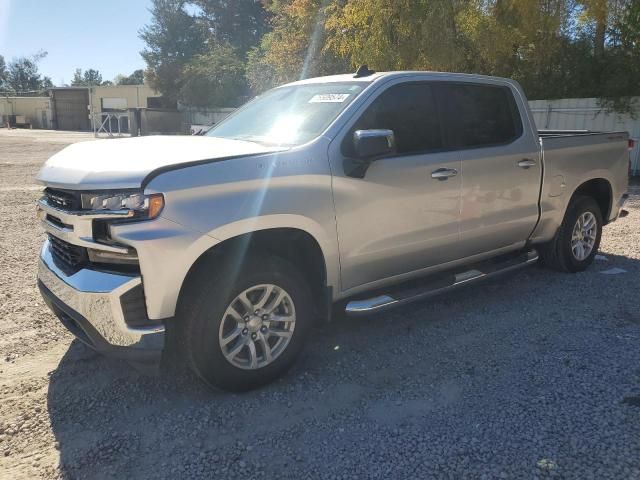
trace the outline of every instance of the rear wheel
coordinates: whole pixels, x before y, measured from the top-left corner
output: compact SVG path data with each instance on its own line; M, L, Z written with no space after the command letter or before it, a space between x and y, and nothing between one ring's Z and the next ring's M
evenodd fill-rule
M198 291L192 293L192 300L184 309L184 316L187 323L186 348L191 368L210 385L229 391L244 391L258 387L279 377L291 366L302 347L312 319L312 304L307 283L295 267L285 260L277 257L251 255L246 258L243 266L235 273L232 268L220 268L216 274L202 275L191 286Z
M544 245L540 249L544 264L558 271L571 272L583 271L592 263L600 244L603 224L602 214L598 204L592 197L576 197L571 201L561 225L552 241Z

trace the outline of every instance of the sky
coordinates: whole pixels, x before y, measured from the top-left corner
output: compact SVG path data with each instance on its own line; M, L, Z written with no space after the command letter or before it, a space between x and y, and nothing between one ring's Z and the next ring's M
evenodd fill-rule
M128 75L137 69L144 68L145 64L139 53L144 47L144 43L138 37L138 31L150 21L151 16L148 10L152 0L0 0L0 53L8 63L15 57L32 55L42 50L49 52L39 65L40 72L50 77L55 86L70 82L76 68L86 69L91 68L99 70L104 80L111 80L118 74Z

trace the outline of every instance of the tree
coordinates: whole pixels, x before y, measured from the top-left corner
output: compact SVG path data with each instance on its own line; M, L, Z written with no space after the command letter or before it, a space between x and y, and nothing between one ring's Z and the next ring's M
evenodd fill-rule
M609 12L606 30L607 34L604 51L598 56L594 49L595 56L594 67L595 72L594 79L595 83L594 88L598 93L593 96L598 96L600 105L608 110L620 113L629 113L633 116L637 116L638 102L632 97L639 94L640 86L640 0L629 0L622 2L612 1L609 5Z
M618 40L618 45L630 54L635 56L640 55L640 0L632 0L629 4L627 8L623 13L616 21L613 26L614 35Z
M575 0L577 13L576 18L576 22L578 29L578 33L583 37L589 39L592 45L594 56L598 59L606 56L608 48L620 46L620 32L617 28L628 18L628 13L636 8L637 0Z
M337 3L331 5L325 0L273 0L269 8L272 15L273 30L263 36L260 46L253 49L248 55L247 76L251 87L258 92L282 83L307 77L345 71L350 66L345 54L342 58L326 47L326 36L325 22L330 8L339 8Z
M179 101L185 105L201 107L237 107L248 93L247 84L245 78L245 66L243 60L230 45L219 44L213 46L207 53L194 57L187 65L184 72L184 82L179 93Z
M6 74L6 83L9 89L17 94L26 93L33 93L51 87L52 83L49 77L42 77L38 70L38 63L47 56L47 52L42 51L30 57L20 57L11 61L8 66Z
M76 68L74 72L73 78L71 82L71 86L76 86L83 85L84 79L82 73L82 69L78 68Z
M232 105L240 97L246 94L246 82L244 76L244 64L249 50L257 45L270 26L267 20L269 14L259 0L153 0L152 23L141 30L140 35L148 47L141 53L147 64L146 78L153 87L160 91L169 102L182 101L194 106L213 106L217 101ZM201 94L190 93L189 88ZM214 65L220 72L213 72ZM213 62L206 66L206 61Z
M265 8L263 2L256 0L191 0L191 4L197 7L200 11L198 19L207 30L210 37L217 44L225 44L234 48L240 57L244 57L250 49L258 45L262 37L269 29L269 13Z
M147 33L149 78L153 86L169 85L162 92L194 102L199 100L184 89L185 85L211 92L215 74L202 63L209 59L221 67L228 60L233 76L237 74L237 61L246 61L245 77L254 91L260 91L275 85L305 77L350 71L364 63L377 70L443 70L503 76L517 79L531 98L599 97L618 108L624 108L625 99L640 92L640 0L264 0L261 5L256 0L154 0L154 23L143 32ZM216 98L233 98L236 91L228 97L216 94Z
M102 80L102 76L98 70L90 68L83 73L82 69L77 68L74 73L74 75L71 84L73 86L99 86L103 84Z
M117 85L140 85L144 84L144 70L140 69L134 71L131 75L127 76L123 75L118 75L114 80Z
M206 53L206 32L201 23L197 22L195 17L186 12L184 0L153 0L153 5L151 9L152 19L151 24L143 28L140 32L141 39L146 43L146 48L140 53L147 64L146 76L151 86L160 91L167 101L176 102L180 91L184 83L183 72L185 67L194 56Z
M450 70L458 70L463 69L466 50L459 34L458 18L465 5L472 2L445 0L352 0L343 6L337 2L331 6L327 25L329 38L328 47L339 55L349 60L352 66L365 63L379 70L425 69Z
M636 18L632 13L639 0L286 0L274 0L270 5L274 15L273 31L264 36L260 46L249 55L247 74L252 87L260 89L301 76L343 72L364 63L377 70L403 70L407 69L453 71L512 77L523 85L530 98L553 98L582 96L615 97L640 93L640 80L634 72L639 69L638 52L628 47L634 41L622 41L625 30L627 39L634 38L634 24L640 29L640 10Z
M84 72L84 78L85 84L89 86L100 85L102 84L102 76L98 70L93 69L89 69Z
M7 68L4 57L0 54L0 91L2 91L8 88L6 84L7 84L8 76Z
M573 32L569 38L572 21L572 0L512 0L479 3L469 2L458 14L458 32L466 49L465 71L515 78L522 84L530 98L555 98L579 87L572 81L579 77L569 74L579 67L571 60L584 57L584 45Z

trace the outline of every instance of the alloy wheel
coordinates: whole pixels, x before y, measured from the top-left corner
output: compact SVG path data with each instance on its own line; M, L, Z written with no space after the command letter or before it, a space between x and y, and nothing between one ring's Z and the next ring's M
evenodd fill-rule
M571 247L574 258L579 261L584 261L591 253L595 244L597 235L597 220L595 216L592 212L588 211L581 214L578 218L574 227L571 240Z
M240 293L229 305L224 314L219 331L219 344L226 360L236 367L248 370L253 370L265 367L273 362L285 351L291 340L295 327L296 316L294 304L290 295L282 288L272 284L261 284L249 288Z

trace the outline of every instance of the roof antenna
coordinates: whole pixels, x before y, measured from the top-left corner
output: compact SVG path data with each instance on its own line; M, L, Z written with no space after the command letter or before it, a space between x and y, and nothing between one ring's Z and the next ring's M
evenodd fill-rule
M356 72L354 76L354 78L360 78L369 76L377 72L370 70L369 71L368 65L364 64L359 67Z

